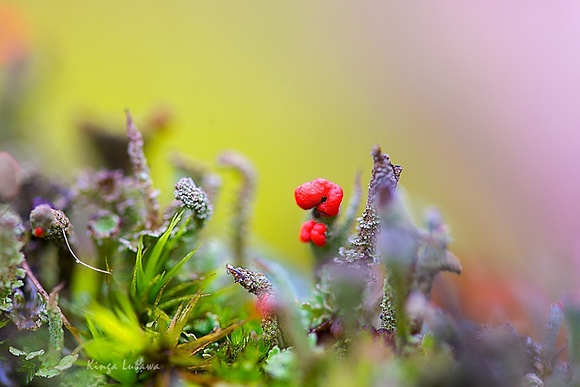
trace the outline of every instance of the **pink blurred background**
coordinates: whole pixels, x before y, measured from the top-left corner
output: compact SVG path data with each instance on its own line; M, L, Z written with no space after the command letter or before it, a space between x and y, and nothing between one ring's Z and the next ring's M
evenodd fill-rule
M376 103L374 109L381 110L379 95L391 88L396 88L402 106L400 118L417 141L417 151L431 161L417 173L421 186L409 188L437 200L450 211L454 234L458 240L468 240L471 247L463 252L473 266L499 271L496 275L515 286L517 296L540 310L546 301L534 287L547 291L547 298L556 297L567 287L578 286L580 256L580 4L572 1L549 3L539 1L479 2L446 1L442 2L412 2L369 3L351 7L349 14L357 23L343 38L368 42L356 48L369 70L361 80ZM488 284L489 289L479 289L496 296L503 285ZM493 305L480 308L480 316L493 315ZM529 281L529 285L519 285L517 280Z

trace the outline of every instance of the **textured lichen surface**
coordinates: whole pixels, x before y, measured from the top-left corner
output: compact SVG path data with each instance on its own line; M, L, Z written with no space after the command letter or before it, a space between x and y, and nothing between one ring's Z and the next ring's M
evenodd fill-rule
M402 168L401 166L391 164L389 156L383 153L378 145L372 149L373 166L371 179L368 188L368 194L365 208L359 221L357 237L351 242L349 248L341 250L341 254L347 262L362 261L369 263L374 263L377 261L376 250L376 243L380 230L380 220L377 208L379 195L387 193L396 188L401 174Z
M0 206L0 303L0 310L5 311L10 311L12 304L12 292L23 285L22 279L24 275L21 265L24 258L22 251L24 244L23 238L24 234L24 227L20 218L7 206Z

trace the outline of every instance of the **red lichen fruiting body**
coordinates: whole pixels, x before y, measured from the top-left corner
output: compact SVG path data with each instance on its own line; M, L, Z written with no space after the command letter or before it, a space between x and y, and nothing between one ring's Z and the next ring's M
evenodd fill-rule
M310 238L311 232L315 224L315 220L310 220L302 224L300 231L300 235L299 236L301 241L306 242L310 241Z
M323 223L318 223L313 220L310 220L302 224L300 231L300 235L299 236L301 241L306 242L312 241L315 245L320 247L324 245L326 241L326 232L327 226Z
M339 212L341 202L343 198L343 192L342 188L338 185L334 183L327 181L328 184L326 185L327 189L325 196L326 200L323 199L320 204L317 205L316 208L321 214L330 217L336 216Z
M335 216L338 214L341 201L343 197L343 190L339 185L322 178L318 178L313 181L304 183L295 189L295 198L296 202L301 208L306 210L314 208L322 215L329 217Z
M37 227L32 230L32 234L36 237L40 237L39 238L43 237L44 233L44 231L42 227Z
M312 229L310 236L310 238L315 245L319 247L323 246L325 244L326 240L326 225L322 223L316 223Z
M302 209L307 210L314 208L315 206L319 204L324 196L326 189L325 184L323 184L324 179L319 178L310 182L306 182L301 185L295 189L295 198L296 202Z

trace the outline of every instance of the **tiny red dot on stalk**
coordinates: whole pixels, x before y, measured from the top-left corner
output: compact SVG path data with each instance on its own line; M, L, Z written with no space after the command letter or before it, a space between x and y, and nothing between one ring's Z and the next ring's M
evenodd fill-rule
M32 234L37 237L42 237L44 234L44 229L41 227L37 227L33 229Z

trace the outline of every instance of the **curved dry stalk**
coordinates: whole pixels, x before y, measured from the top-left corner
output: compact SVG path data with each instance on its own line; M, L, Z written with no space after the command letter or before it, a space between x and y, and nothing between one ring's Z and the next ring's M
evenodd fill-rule
M219 163L223 165L231 168L237 172L241 178L242 182L238 194L238 199L235 203L233 221L234 237L233 244L235 264L238 266L245 266L247 257L247 241L249 233L249 226L251 215L251 205L255 195L257 179L257 173L254 166L247 158L242 155L232 151L228 151L221 154L219 158Z
M66 233L64 230L62 230L63 236L68 249L71 254L74 258L76 262L86 267L99 272L110 275L112 273L111 272L94 267L82 261L76 256L71 247L67 238Z

